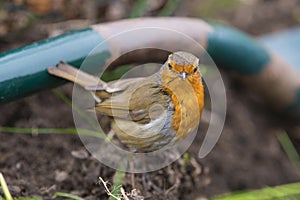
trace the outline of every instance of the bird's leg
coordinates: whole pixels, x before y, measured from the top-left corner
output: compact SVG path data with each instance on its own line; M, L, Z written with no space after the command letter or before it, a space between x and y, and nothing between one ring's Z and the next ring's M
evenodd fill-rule
M145 190L148 190L147 180L148 178L147 177L147 173L143 173L142 176L142 183Z
M150 180L148 174L147 175L146 165L146 163L147 165L145 156L146 155L142 156L142 164L144 173L142 175L142 183L145 190L148 191L148 187L150 186L151 187L156 191L159 193L162 193L163 192L157 185L153 183L154 182Z
M147 180L148 178L147 177L146 166L146 162L145 155L143 155L142 158L142 164L144 173L142 175L142 183L145 190L148 190Z
M129 158L129 167L131 175L131 180L132 188L135 189L135 180L134 165L134 160L132 159L134 159L132 155L130 153Z

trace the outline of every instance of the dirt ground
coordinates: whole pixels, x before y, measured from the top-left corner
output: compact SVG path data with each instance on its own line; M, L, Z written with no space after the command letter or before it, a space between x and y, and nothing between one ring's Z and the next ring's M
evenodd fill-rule
M225 126L220 139L213 151L205 159L198 159L197 154L203 137L200 130L195 141L188 151L192 161L183 169L182 159L163 169L147 174L148 179L152 181L156 186L152 186L148 182L146 189L142 183L142 175L136 175L137 188L146 199L194 199L198 197L210 197L232 191L253 189L300 181L300 177L282 149L276 137L276 135L284 125L283 118L271 116L269 109L262 103L254 102L255 97L223 73L225 81L228 100L228 108ZM75 194L89 200L108 198L103 186L98 181L98 176L111 182L115 171L98 162L88 154L77 135L62 135L52 134L46 135L6 133L0 133L0 170L4 175L8 183L13 196L40 196L48 200L57 191ZM248 1L229 9L220 9L205 16L201 15L201 6L203 1L195 1L195 3L181 3L175 15L185 16L206 17L227 23L254 35L258 35L295 26L299 23L300 15L300 0L254 0ZM63 128L74 127L71 107L65 103L50 91L43 91L35 95L0 106L0 125L7 127ZM22 30L22 34L3 34L0 38L0 48L2 52L49 36L54 33L45 28L46 24L55 23L48 19L44 19ZM100 22L118 19L125 16L115 14L111 11L114 6L121 10L125 8L113 4L104 7L105 15L98 16ZM57 89L71 98L72 85L68 84ZM126 191L130 192L131 188L129 173L124 182ZM175 173L181 184L176 185L176 180L170 176ZM168 189L175 185L172 189ZM0 198L2 194L0 190Z

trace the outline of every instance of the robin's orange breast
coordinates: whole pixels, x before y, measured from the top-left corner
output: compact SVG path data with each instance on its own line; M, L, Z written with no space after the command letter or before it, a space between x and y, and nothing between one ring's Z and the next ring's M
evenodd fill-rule
M201 79L201 75L199 71L195 73L190 71L192 70L188 67L180 68L181 66L175 65L181 72L185 71L189 73L193 73L193 76L188 76L186 80L182 80L182 79L169 73L167 69L163 70L161 74L162 82L162 87L171 97L174 110L172 117L172 129L176 131L176 138L177 140L185 137L198 126L201 116L202 111L204 106L204 88Z

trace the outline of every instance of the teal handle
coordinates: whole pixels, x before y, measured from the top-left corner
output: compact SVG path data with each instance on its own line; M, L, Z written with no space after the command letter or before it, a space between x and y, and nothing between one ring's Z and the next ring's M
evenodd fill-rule
M267 51L258 43L256 41L245 34L235 29L218 24L214 23L209 23L214 27L214 31L208 33L208 45L207 50L211 57L213 58L217 65L228 71L233 71L237 72L241 74L250 75L255 75L259 74L264 67L269 63L271 59Z
M32 45L27 46L0 54L0 103L4 103L30 95L39 91L55 87L64 83L66 83L66 81L49 75L46 70L48 67L56 65L61 60L68 62L77 67L79 67L84 59L92 49L102 41L103 39L98 33L89 28L83 30L77 31L31 44Z

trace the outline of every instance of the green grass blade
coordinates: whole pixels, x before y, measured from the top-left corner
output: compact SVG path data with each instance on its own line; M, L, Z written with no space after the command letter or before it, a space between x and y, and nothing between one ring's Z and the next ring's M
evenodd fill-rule
M181 0L168 0L168 1L163 8L159 13L158 15L161 16L169 16L173 14Z
M6 200L13 200L13 199L10 193L7 185L3 175L4 174L0 173L0 185L2 189L5 199Z
M300 183L292 183L294 184L290 184L273 187L267 187L260 190L256 190L243 192L239 192L225 195L218 196L211 199L214 200L276 200L285 200L300 199Z
M125 176L125 172L117 170L113 178L113 188L114 188L111 193L114 195L110 196L109 200L116 200L115 196L116 197L119 197L121 193L120 190L124 181Z
M83 135L96 137L100 138L105 139L108 137L103 132L99 132L85 129L65 128L26 128L8 127L0 127L0 132L18 133L23 134L77 134L78 131L81 135Z
M220 13L220 11L229 11L235 8L242 3L241 2L240 0L222 0L224 1L216 0L207 0L205 1L201 1L199 4L198 8L196 8L196 12L198 13L197 17L208 18L214 17L217 13Z
M84 199L75 195L67 193L57 192L51 197L54 199L60 197L62 197L75 200L84 200Z
M140 17L144 14L145 10L146 10L147 0L137 0L132 9L129 17L131 18L135 18Z
M277 137L280 143L287 155L290 161L297 169L299 174L300 174L300 157L296 149L293 144L288 135L285 131L281 131L278 135L277 133Z

